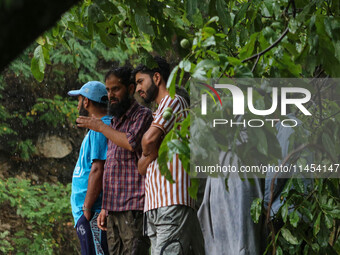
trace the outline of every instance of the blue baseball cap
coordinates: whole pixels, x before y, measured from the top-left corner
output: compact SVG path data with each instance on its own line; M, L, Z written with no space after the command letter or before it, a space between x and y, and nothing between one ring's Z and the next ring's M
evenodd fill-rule
M106 88L104 84L98 81L90 81L85 84L78 90L72 90L68 92L69 97L70 96L77 96L81 95L93 101L100 103L105 103L105 105L108 101L108 98Z

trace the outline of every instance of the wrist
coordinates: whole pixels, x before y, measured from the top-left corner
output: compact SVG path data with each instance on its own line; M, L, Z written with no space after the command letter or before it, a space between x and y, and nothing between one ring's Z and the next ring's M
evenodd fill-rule
M107 126L105 123L101 121L99 125L99 132L102 133L104 132L105 126Z
M91 212L91 208L87 207L84 205L82 207L82 211L85 212Z

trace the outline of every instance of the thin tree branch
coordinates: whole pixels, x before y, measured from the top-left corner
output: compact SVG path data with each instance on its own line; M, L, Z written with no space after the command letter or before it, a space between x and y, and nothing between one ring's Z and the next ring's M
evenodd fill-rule
M287 27L279 38L271 45L266 49L259 53L255 54L252 56L242 61L242 63L245 63L246 62L262 56L263 55L267 52L271 50L273 48L278 45L287 34L289 32L289 28Z
M320 85L319 87L318 83L316 83L317 91L318 103L319 113L320 117L319 115L319 120L320 124L321 124L323 120L322 115L322 105L321 98Z
M291 0L292 5L293 9L293 18L295 18L296 14L296 8L295 1L293 0Z
M340 113L340 111L337 111L337 112L323 119L323 121L333 117Z
M260 58L260 55L258 55L256 60L251 71L253 73L256 67L256 65L257 65Z

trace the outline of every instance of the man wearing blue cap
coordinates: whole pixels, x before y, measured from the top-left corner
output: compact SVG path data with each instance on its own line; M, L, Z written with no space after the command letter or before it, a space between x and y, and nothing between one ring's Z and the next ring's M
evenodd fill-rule
M82 255L86 254L108 254L106 232L99 229L97 223L97 218L101 210L102 198L102 180L107 151L107 138L101 133L89 130L84 139L81 146L78 160L73 173L72 183L71 206L77 232L80 242ZM78 97L78 110L80 116L90 116L95 115L99 117L105 124L109 125L111 118L106 115L107 111L107 92L104 84L97 81L91 81L82 86L80 90L73 90L68 92L68 95Z

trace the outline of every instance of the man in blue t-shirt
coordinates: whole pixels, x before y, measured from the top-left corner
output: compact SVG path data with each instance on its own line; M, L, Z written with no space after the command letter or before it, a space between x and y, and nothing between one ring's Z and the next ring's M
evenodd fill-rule
M97 222L97 218L101 210L102 198L102 180L107 150L107 138L101 133L89 130L84 139L81 146L78 160L73 173L72 183L71 206L77 232L80 242L82 255L93 254L108 254L107 242L106 237L106 233L98 228ZM82 86L80 90L73 90L68 92L68 95L78 97L78 110L80 116L95 116L101 119L105 124L109 125L111 118L106 115L107 111L107 103L108 99L105 85L97 81L91 81Z

